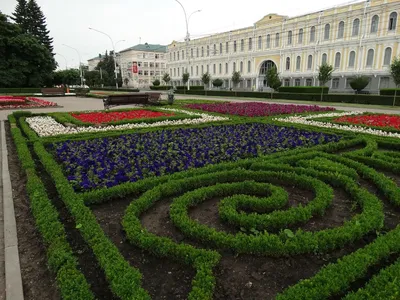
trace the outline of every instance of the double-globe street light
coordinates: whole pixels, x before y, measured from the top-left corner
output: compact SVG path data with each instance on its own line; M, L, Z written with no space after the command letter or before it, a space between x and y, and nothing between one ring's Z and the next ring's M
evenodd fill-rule
M114 68L115 80L116 88L118 91L118 79L117 75L118 73L117 69L116 54L115 49L115 45L111 36L106 33L96 29L89 27L89 30L92 30L102 34L108 37L110 40L112 44L113 50L114 64ZM118 42L120 42L119 40Z
M184 7L180 1L176 0L175 0L182 8L184 13L186 25L186 35L185 39L186 45L186 55L188 62L188 66L186 72L189 72L190 66L189 47L190 36L189 31L189 22L192 15L196 13L201 12L201 10L198 10L194 11L187 17L186 11ZM187 89L190 90L190 80L188 80L187 85Z
M77 49L65 44L62 44L62 45L74 50L75 50L78 55L79 59L79 65L80 77L81 85L83 88L83 73L81 63L81 57L80 53Z

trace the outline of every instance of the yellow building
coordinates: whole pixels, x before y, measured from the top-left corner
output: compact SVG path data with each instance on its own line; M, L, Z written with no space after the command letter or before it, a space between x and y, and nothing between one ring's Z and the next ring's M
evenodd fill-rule
M371 78L366 90L377 92L380 88L395 87L389 75L389 66L394 56L400 55L400 33L399 24L400 0L370 0L337 7L314 13L290 18L286 16L271 14L267 15L252 26L185 42L172 42L167 48L167 69L175 85L182 85L182 75L187 69L190 75L190 85L201 85L201 75L208 71L213 79L218 78L223 79L225 89L232 86L230 80L233 71L240 71L242 79L239 88L261 90L267 88L265 73L271 66L276 66L285 86L318 86L318 68L324 61L335 67L333 78L327 85L331 87L332 92L340 92L351 91L349 83L352 78L358 75L365 75Z

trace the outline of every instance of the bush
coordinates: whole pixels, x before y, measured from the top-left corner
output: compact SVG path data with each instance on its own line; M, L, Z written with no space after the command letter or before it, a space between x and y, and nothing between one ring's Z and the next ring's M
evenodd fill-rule
M159 79L155 79L152 83L153 83L153 86L160 86L160 80Z
M24 93L28 94L37 93L41 93L41 88L0 88L0 94L19 94Z
M172 88L172 86L153 86L155 85L149 87L151 88L149 89L154 90L168 90Z
M395 92L395 90L397 90L397 95L400 96L400 89L382 89L380 91L380 95L389 96L394 96Z
M141 90L137 89L120 88L118 90L114 87L106 87L100 88L102 87L96 87L95 90L104 91L113 91L130 92L138 92Z
M220 79L218 78L212 81L213 86L218 88L222 86L223 85L223 81Z
M357 77L351 80L350 83L351 88L354 90L358 93L364 89L369 83L370 82L370 78L366 76L357 76Z
M304 86L301 86L297 87L280 87L279 90L280 93L305 93L314 94L312 93L319 94L320 96L323 88L323 93L326 94L329 92L329 87L314 87Z

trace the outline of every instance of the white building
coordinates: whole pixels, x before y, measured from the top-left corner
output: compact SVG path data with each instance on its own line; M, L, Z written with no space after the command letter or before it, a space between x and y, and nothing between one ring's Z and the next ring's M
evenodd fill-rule
M333 92L342 92L351 91L349 83L354 76L363 75L370 77L370 83L366 89L376 93L380 88L395 87L389 75L389 66L393 58L400 54L400 31L399 26L400 0L371 0L335 7L319 12L290 18L285 16L270 13L250 27L213 35L203 38L192 40L188 44L181 42L172 42L168 47L167 53L168 63L167 67L173 84L182 86L182 75L186 69L190 73L190 85L201 85L201 75L208 71L213 79L218 78L223 79L225 88L231 87L232 71L240 71L242 78L240 87L246 89L254 87L258 90L268 87L264 78L267 70L272 66L276 66L285 86L318 86L318 68L324 61L334 66L333 78L328 84Z
M94 71L95 69L95 68L102 59L102 55L100 53L99 56L93 58L88 60L88 71Z

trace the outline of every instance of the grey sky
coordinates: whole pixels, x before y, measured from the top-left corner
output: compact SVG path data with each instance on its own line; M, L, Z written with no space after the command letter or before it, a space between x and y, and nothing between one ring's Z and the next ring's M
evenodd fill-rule
M143 1L133 0L37 0L47 18L48 27L54 40L55 52L61 54L66 57L69 67L77 66L79 61L78 56L75 51L62 45L66 44L78 49L84 62L108 49L112 49L110 40L106 36L88 29L89 26L105 32L111 36L115 43L120 40L126 40L126 42L120 42L116 47L117 51L138 44L141 37L141 43L168 44L173 40L182 41L186 33L185 21L182 7L174 0L147 0ZM192 39L212 33L222 32L252 25L264 16L270 13L282 14L291 17L317 11L350 2L345 0L331 0L327 1L315 0L280 0L276 1L256 0L237 1L225 0L207 0L197 1L181 0L188 15L195 10L203 10L190 18L189 29ZM16 0L1 0L0 9L4 14L10 14L15 10ZM65 61L63 57L56 55L60 68L65 68Z

